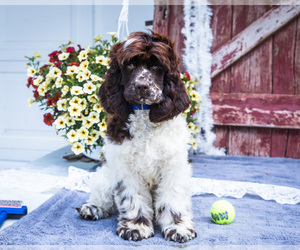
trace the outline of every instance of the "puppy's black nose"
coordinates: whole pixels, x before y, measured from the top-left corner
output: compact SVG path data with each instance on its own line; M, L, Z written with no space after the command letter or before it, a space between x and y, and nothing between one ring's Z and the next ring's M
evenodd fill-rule
M148 81L142 80L140 80L136 82L135 86L138 90L143 91L149 89L150 86Z

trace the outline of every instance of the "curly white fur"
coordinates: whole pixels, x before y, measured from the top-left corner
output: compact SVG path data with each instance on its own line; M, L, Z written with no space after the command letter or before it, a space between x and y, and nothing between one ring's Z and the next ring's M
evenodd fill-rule
M107 162L93 177L90 196L89 200L78 209L83 218L94 220L104 218L112 213L119 212L119 220L117 234L127 240L139 240L154 236L153 221L157 222L161 227L164 237L168 240L184 242L196 237L192 220L190 183L191 179L191 167L187 162L188 143L190 135L187 129L185 120L181 115L170 120L159 123L152 123L149 119L149 110L137 110L129 116L129 129L133 139L125 140L120 146L107 140L105 154Z

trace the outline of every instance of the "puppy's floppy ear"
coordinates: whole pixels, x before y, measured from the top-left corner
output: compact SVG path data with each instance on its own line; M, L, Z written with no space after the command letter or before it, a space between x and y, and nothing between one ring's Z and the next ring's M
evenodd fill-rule
M119 65L118 56L121 52L123 48L123 43L119 42L112 46L110 53L110 60L111 58L110 67L106 73L104 82L101 86L99 90L98 95L100 99L101 104L108 113L118 117L122 119L127 120L129 113L129 108L128 104L125 99L123 94L124 90L124 86L121 85L122 76L121 73L121 69Z
M163 94L164 98L162 102L158 104L151 105L149 117L151 122L160 122L165 121L171 119L176 116L185 111L189 106L191 102L187 94L186 89L180 77L179 62L179 58L175 53L173 44L167 37L163 37L154 33L154 36L157 36L156 40L161 40L168 48L168 54L169 62L167 66L166 64L168 70L166 72L164 78ZM160 61L164 61L162 58Z

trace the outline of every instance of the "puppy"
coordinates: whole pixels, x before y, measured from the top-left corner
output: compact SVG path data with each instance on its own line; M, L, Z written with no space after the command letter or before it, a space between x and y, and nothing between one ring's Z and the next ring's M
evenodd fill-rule
M105 154L106 162L96 173L91 184L91 193L87 202L77 209L83 219L94 220L105 218L111 214L118 213L117 235L127 240L139 241L154 236L153 222L156 222L161 228L163 236L166 240L172 240L178 242L186 242L196 237L192 219L190 186L191 167L187 162L189 134L184 116L179 115L189 107L190 101L184 85L180 79L179 60L175 53L173 44L168 38L152 32L150 33L136 32L131 33L127 41L118 43L113 46L110 53L111 63L99 92L101 104L109 115L105 146Z

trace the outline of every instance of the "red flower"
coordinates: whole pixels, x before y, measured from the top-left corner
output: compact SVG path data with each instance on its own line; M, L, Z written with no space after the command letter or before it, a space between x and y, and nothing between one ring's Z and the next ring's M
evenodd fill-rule
M75 48L70 46L70 48L69 46L66 50L66 52L70 53L74 53L75 52Z
M36 101L39 97L39 95L37 89L34 91L34 97Z
M59 68L60 68L60 67L62 63L62 61L59 61L55 63L55 66Z
M57 105L56 104L57 102L61 96L61 93L56 93L54 97L51 98L51 97L46 98L48 99L47 106Z
M53 116L52 117L51 113L48 113L44 114L44 123L49 126L53 125L52 124L55 120Z
M31 84L32 86L33 84L33 82L32 77L29 77L28 80L28 82L26 86L29 88Z
M77 67L81 64L78 62L72 62L71 61L70 66L77 66Z
M49 62L50 60L50 62L55 63L57 60L58 62L58 55L61 53L58 51L54 51L48 55L50 58Z
M186 71L184 75L188 80L192 79L190 77L190 74L187 72Z

